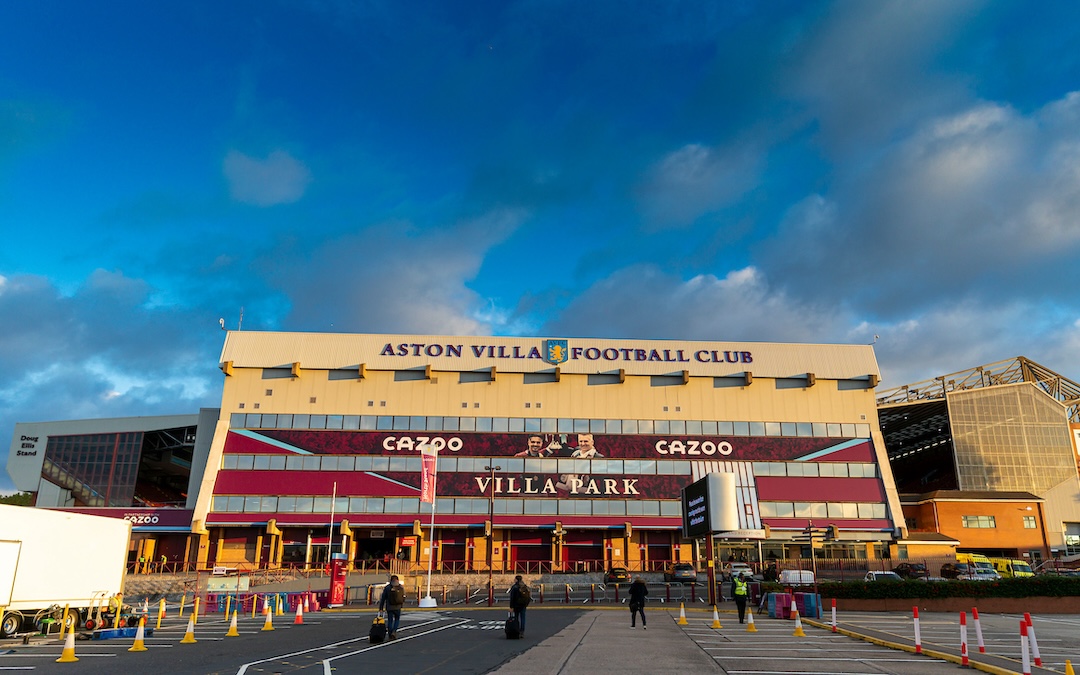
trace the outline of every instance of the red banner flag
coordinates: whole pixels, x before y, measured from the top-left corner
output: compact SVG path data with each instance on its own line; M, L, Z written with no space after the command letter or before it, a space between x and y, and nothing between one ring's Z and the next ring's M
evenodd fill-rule
M436 463L438 450L428 444L420 448L422 463L422 467L421 502L434 503L436 487Z

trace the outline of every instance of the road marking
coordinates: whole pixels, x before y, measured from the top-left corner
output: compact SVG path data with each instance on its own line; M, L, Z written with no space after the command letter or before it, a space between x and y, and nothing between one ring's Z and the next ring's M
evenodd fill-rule
M55 654L36 654L18 653L20 654L0 655L0 658L46 658L55 660L61 655ZM113 658L117 656L116 654L103 654L79 652L78 657L80 658L87 657L91 658L96 657L108 657Z
M263 663L324 650L343 645L349 644L363 640L368 640L367 636L362 636L321 646L295 652L276 656L244 664L240 668L237 672L237 675L244 675L249 667ZM434 622L421 623L415 627L420 627ZM407 639L414 636L409 636L402 639Z
M407 640L438 632L459 626L472 620L464 619L456 623L436 628L420 633L405 636L392 642L388 641L352 652L336 656L322 661L324 675L332 675L331 661L342 658L353 656L368 651L385 647Z
M743 670L725 670L730 675L790 675L792 671ZM799 675L881 675L880 672L866 673L860 673L848 671L799 671Z

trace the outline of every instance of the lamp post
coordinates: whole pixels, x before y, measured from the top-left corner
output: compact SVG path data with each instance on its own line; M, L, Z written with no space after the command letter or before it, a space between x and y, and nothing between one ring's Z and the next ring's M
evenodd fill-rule
M501 466L493 465L488 465L483 468L489 472L489 486L490 490L489 499L489 524L487 552L489 573L489 592L488 603L489 607L493 605L493 568L494 562L493 558L494 554L494 517L495 471L501 470Z

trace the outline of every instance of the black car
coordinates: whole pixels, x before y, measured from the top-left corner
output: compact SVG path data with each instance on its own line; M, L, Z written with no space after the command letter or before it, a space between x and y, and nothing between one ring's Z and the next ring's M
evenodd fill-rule
M923 563L901 563L892 569L901 577L905 579L926 579L929 575L927 568Z
M674 563L664 570L664 580L668 582L695 582L697 575L695 568L690 563Z
M604 583L629 583L631 579L629 571L623 567L611 567L606 573L604 577Z

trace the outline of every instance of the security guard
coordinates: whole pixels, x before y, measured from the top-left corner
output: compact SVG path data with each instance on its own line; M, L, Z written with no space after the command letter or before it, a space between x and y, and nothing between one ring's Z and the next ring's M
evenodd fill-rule
M740 624L744 623L748 594L748 585L744 579L744 573L739 573L738 577L733 580L733 595L737 607Z

